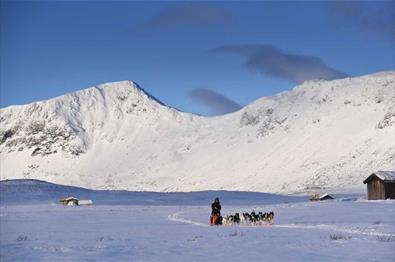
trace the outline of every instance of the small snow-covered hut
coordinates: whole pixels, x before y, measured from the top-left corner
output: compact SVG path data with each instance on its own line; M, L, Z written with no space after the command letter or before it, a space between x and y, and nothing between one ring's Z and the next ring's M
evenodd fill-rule
M73 197L67 197L60 200L60 201L63 205L67 206L78 205L78 201L79 201L77 198Z
M362 182L365 184L367 184L368 200L391 199L395 199L395 171L378 171L373 173Z
M333 197L328 194L317 194L313 195L310 199L310 201L316 201L329 200L334 199Z
M81 205L79 206L84 205L93 205L93 201L91 200L80 200L78 201L78 205Z

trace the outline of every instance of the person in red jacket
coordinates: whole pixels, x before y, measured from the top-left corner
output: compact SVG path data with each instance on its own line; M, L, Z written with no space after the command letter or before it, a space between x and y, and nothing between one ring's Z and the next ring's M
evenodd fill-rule
M222 218L220 213L221 209L221 207L220 202L218 196L213 203L212 202L212 206L211 204L212 210L210 220L210 224L213 225L221 225L222 223Z

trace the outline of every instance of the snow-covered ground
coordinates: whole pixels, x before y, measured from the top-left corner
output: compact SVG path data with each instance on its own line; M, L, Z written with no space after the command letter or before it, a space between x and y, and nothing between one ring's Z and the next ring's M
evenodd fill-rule
M14 193L18 183L5 187L2 181L0 204L0 261L7 261L288 261L395 261L395 200L369 201L363 199L363 195L337 196L335 200L316 202L309 202L305 196L282 196L266 194L239 192L217 192L167 193L92 191L80 189L58 186L57 190L53 190L53 185L42 182L41 186L19 189L20 195ZM271 226L257 227L215 227L208 226L211 202L216 194L222 198L223 214L239 211L275 211L275 224ZM96 205L90 206L62 206L56 203L58 190L63 194L67 193L92 197ZM37 188L41 188L38 194L43 200L41 204L37 195ZM36 201L30 202L26 198L30 195ZM108 196L108 203L100 202ZM27 181L33 186L34 181Z

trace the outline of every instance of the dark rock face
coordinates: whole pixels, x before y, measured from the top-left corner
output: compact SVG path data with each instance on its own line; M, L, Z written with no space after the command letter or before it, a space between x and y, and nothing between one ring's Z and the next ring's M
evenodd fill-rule
M76 139L76 134L71 128L46 124L43 120L42 122L36 121L24 127L19 123L7 130L0 133L0 145L5 144L3 151L9 152L29 150L33 149L31 153L32 156L45 155L56 153L60 150L73 155L78 155L86 151L81 147L69 143Z

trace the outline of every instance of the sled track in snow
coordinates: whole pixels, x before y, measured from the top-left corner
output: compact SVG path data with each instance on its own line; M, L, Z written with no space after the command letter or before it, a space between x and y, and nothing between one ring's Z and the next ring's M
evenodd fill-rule
M376 231L375 229L363 227L343 227L335 225L327 224L318 224L314 225L302 224L284 224L280 225L274 225L274 227L283 228L304 229L308 229L329 230L336 231L344 233L353 234L367 235L368 236L391 237L395 236L395 234L391 233L385 233Z
M252 227L269 228L273 227L278 228L303 229L335 231L344 233L353 234L365 235L370 236L387 237L391 237L395 236L395 234L391 233L387 233L379 232L374 229L370 228L356 227L343 227L335 225L327 224L315 224L317 225L309 224L281 224L279 225L254 226L238 225L227 225L222 227ZM179 216L185 212L181 211L169 215L168 218L170 221L193 225L196 226L206 227L210 227L210 225L195 221L186 219Z
M191 225L207 227L210 225L194 221L185 219L184 218L180 218L179 215L183 214L185 212L181 211L173 214L170 214L168 217L169 220L175 222L179 222L187 224L191 224Z

